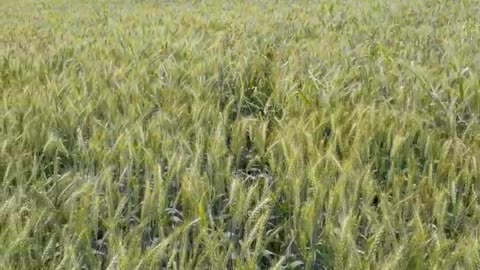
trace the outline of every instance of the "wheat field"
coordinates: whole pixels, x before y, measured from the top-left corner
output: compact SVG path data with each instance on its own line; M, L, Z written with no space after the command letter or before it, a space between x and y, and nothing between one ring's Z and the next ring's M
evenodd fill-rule
M132 1L0 0L0 236L0 269L428 269L480 269L480 16L480 1L386 0L170 1Z

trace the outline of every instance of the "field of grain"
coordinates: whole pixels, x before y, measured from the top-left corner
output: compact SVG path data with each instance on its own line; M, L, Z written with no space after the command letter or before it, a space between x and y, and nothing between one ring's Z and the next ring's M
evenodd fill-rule
M426 269L480 269L480 1L386 0L184 1L0 0L0 269Z

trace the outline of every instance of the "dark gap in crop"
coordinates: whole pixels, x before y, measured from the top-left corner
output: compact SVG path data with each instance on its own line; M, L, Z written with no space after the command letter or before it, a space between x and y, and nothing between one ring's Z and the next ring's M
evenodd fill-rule
M243 135L247 138L244 146L242 150L235 158L234 168L234 172L240 175L247 181L254 179L259 175L262 174L270 175L270 171L269 166L267 159L259 154L255 149L251 135L247 132L248 133ZM227 135L227 143L229 139Z
M335 255L330 245L326 245L322 244L323 245L318 245L315 247L315 258L312 266L314 270L315 269L323 270L324 269L333 269L331 262L332 262Z
M64 47L60 49L59 48L58 52L48 58L45 64L46 71L47 70L53 71L53 73L59 74L63 72L64 71L69 69L71 65L76 65L73 60L74 58L74 51L75 51L73 47ZM46 77L42 76L41 79L42 82L46 82Z
M227 216L228 209L227 209L229 201L228 199L227 192L226 194L222 194L213 198L212 204L208 206L209 208L208 210L212 216L213 219L215 219L221 223L224 223L228 218L229 220L228 214Z
M72 156L68 156L62 153L50 154L44 153L39 155L40 164L44 164L42 170L46 178L49 178L53 176L57 176L72 169L74 166L74 161Z
M385 185L388 179L388 174L391 166L390 155L390 151L391 151L390 147L387 147L387 136L389 135L383 134L379 134L372 144L369 146L371 151L369 159L373 161L372 166L373 171L375 179L377 179L382 186Z
M380 199L378 195L375 195L373 199L372 198L371 206L375 208L377 208L378 207L380 203Z
M332 130L332 126L330 122L323 127L322 134L322 142L326 143L325 144L331 140L332 138L333 133Z
M274 261L269 256L264 254L264 255L261 256L257 264L257 267L260 267L260 269L269 269L274 265Z
M183 248L186 248L186 250L185 254L187 258L191 258L194 257L195 237L195 233L193 229L191 228L190 228L183 237L186 237L186 242L185 240L187 246Z
M108 239L104 227L93 232L91 247L94 251L95 254L100 261L100 265L102 268L106 266L109 251L108 250Z
M233 101L232 107L229 111L229 119L232 121L247 117L255 117L260 115L264 118L270 118L279 117L283 114L282 109L278 104L268 104L271 100L274 89L272 74L272 63L274 56L274 51L272 46L268 46L262 53L265 57L262 57L253 62L249 64L250 68L238 78L230 79L224 68L220 68L220 76L216 85L221 89L222 94L219 105L222 111L226 109L229 104Z
M417 130L413 136L412 142L410 148L412 152L416 163L418 167L419 165L419 172L427 171L429 164L428 160L430 158L425 154L425 143L422 142L421 134L421 130ZM408 167L408 160L405 158L400 169L407 169ZM433 158L431 157L430 157L431 160Z
M159 226L158 225L156 221L151 221L146 224L144 229L143 230L141 238L141 247L142 251L146 251L148 248L153 247L158 244L159 240L160 242L158 230L155 229Z

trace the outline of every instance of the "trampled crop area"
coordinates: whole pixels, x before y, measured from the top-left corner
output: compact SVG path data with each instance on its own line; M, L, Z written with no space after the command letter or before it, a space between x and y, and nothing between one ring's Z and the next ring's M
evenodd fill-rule
M1 0L0 11L0 266L5 269L480 269L480 2L475 0L442 1L426 0L227 1L213 0L185 1Z

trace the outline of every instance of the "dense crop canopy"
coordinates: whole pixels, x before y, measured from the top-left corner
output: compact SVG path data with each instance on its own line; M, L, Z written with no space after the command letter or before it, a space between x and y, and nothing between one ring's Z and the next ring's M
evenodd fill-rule
M428 0L264 1L132 1L0 0L0 269L249 269L480 269L480 122L480 2L475 0L441 1Z

